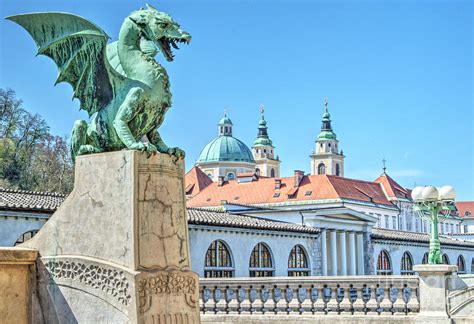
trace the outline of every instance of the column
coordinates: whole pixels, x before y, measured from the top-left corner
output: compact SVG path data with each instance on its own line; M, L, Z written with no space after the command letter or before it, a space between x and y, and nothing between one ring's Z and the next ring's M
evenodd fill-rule
M323 276L327 276L328 275L327 270L327 240L326 229L324 228L322 229L321 230L321 236L320 234L321 242L321 260L322 274Z
M355 236L354 232L349 232L349 275L356 275L356 251Z
M333 229L330 233L330 245L331 257L332 271L331 275L336 276L337 276L337 255L336 246L337 248L336 231L334 230Z
M357 255L357 263L358 275L363 275L365 274L364 263L364 256L363 237L363 233L357 233L356 235Z
M342 231L338 233L339 235L340 246L341 262L341 274L342 276L346 276L347 274L347 262L346 243L346 232L344 231Z

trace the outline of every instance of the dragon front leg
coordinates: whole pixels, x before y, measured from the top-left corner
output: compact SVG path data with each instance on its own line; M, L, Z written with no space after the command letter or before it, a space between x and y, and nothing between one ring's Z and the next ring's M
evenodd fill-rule
M150 142L152 144L157 148L158 152L163 153L170 154L175 156L178 158L184 158L185 156L185 152L179 148L175 147L171 148L169 147L165 144L157 130L153 130L147 134L148 139Z
M74 125L71 137L71 156L74 163L76 157L80 155L93 153L97 153L101 152L97 145L92 145L93 141L88 134L88 127L87 123L83 120L77 120Z
M136 87L130 90L118 110L113 123L114 128L119 138L122 142L128 149L145 151L152 152L156 152L156 147L152 145L145 145L145 143L136 140L131 131L128 124L139 112L137 108L140 102L141 98L144 93L143 89Z

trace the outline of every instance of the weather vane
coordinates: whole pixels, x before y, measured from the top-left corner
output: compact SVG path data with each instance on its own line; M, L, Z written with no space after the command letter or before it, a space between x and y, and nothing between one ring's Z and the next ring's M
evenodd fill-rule
M226 106L224 109L224 115L226 116L229 110L228 106L227 108Z
M325 107L325 110L328 111L328 98L326 95L325 100L325 105L324 103Z
M385 174L386 170L386 162L387 162L385 158L385 156L382 161L383 163L383 171Z
M264 114L265 108L263 104L261 104L259 109L260 109L261 114Z

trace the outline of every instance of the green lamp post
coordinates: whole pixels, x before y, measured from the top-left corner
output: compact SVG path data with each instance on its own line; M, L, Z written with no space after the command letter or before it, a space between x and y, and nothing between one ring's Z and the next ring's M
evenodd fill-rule
M414 201L414 209L423 219L427 219L431 221L430 243L430 247L428 261L429 264L442 264L441 250L438 229L438 223L440 218L447 218L451 211L455 210L454 202L456 194L455 189L450 186L444 186L438 189L438 188L431 186L426 186L424 187L418 187L414 188L411 195Z

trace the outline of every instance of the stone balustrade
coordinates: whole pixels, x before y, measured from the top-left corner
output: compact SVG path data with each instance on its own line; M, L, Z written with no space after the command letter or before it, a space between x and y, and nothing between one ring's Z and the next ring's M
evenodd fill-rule
M226 278L200 279L200 305L202 314L210 314L275 315L279 314L322 315L406 315L418 313L420 309L419 294L419 278L415 276L346 276L344 277L279 277L257 278Z

